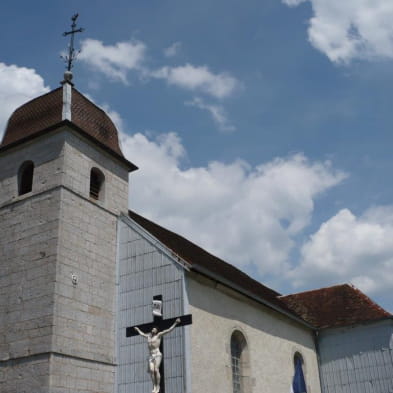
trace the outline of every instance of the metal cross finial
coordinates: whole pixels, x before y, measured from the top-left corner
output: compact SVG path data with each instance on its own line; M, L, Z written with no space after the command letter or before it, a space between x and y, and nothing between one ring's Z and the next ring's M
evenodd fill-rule
M64 31L63 36L71 35L70 43L69 46L68 55L66 56L62 56L62 57L65 61L67 64L67 71L71 71L71 70L73 66L73 62L76 58L80 51L76 52L75 53L74 44L74 37L75 33L83 32L85 30L82 28L76 29L76 21L79 15L78 13L77 13L72 16L71 21L72 19L71 31L65 32Z

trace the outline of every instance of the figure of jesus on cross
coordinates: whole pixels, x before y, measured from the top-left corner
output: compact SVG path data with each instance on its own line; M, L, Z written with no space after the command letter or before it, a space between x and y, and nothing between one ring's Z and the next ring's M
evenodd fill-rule
M161 341L161 337L166 334L172 331L180 322L180 318L177 318L174 324L169 328L158 333L158 329L154 326L150 333L143 333L136 325L134 328L139 334L147 339L150 354L148 362L148 369L151 376L153 385L153 389L152 393L159 393L161 376L160 373L160 367L162 359L162 354L160 350Z
M188 325L192 323L192 315L185 315L175 318L163 319L162 314L162 295L153 296L153 323L147 323L137 326L128 327L126 330L126 337L134 336L138 334L147 339L149 353L148 366L148 371L151 377L153 385L152 393L165 393L163 358L163 342L162 337L172 331L177 327Z

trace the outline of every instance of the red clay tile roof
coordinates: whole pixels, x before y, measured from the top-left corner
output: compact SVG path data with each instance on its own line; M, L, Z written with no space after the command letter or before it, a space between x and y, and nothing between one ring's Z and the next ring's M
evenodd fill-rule
M15 110L9 119L0 148L15 144L29 138L33 137L50 128L57 125L61 125L62 121L63 95L63 88L61 87L28 102ZM85 97L74 88L72 88L71 107L71 123L84 133L88 137L96 141L111 152L125 160L119 145L118 134L116 127L106 113ZM129 162L131 169L137 169L134 165Z
M386 311L379 306L358 289L348 284L344 284L280 297L281 300L286 303L288 307L310 324L321 329L326 328L346 326L389 318L393 315Z
M241 288L255 296L262 299L285 312L299 319L301 319L282 302L279 298L279 293L267 287L262 284L228 263L216 257L183 237L156 224L132 211L129 211L129 216L133 220L156 238L176 254L191 265L191 271L197 264L216 277L218 277L230 282L237 287Z

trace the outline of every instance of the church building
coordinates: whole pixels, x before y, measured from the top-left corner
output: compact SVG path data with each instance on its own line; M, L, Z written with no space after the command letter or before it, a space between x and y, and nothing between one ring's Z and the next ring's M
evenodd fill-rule
M60 87L21 106L10 116L0 148L0 393L148 393L154 389L148 367L155 355L148 347L147 340L134 327L147 334L156 326L159 331L173 327L163 338L158 353L162 355L160 393L287 393L291 391L305 393L393 393L393 317L357 289L347 284L284 296L184 238L143 217L128 207L129 174L138 169L121 151L116 128L106 113L74 88L71 72L67 72Z

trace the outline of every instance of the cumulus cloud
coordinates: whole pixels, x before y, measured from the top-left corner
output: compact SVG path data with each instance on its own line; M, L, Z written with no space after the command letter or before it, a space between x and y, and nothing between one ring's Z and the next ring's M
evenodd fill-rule
M347 63L354 59L393 58L393 26L391 22L393 18L393 2L389 0L315 0L281 0L289 6L296 6L306 1L311 1L313 15L309 22L308 36L312 45L327 55L331 61L339 63Z
M45 86L43 78L33 69L0 63L0 139L1 141L6 123L9 117L14 110L21 105L34 98L49 91L49 87Z
M225 109L221 105L213 104L209 104L200 98L196 97L191 101L187 101L185 105L193 106L206 111L210 114L220 130L226 132L235 131L236 128L231 124L228 118Z
M279 274L287 268L288 256L294 244L293 238L308 225L314 206L314 200L319 194L340 183L345 176L342 172L335 171L328 162L312 162L300 154L274 160L254 167L241 160L228 163L213 161L202 167L183 168L187 154L177 134L173 133L164 134L155 139L150 139L140 133L130 136L122 135L122 144L125 155L142 169L131 175L131 208L184 235L217 255L242 268L253 267L261 273Z
M177 54L181 47L181 42L175 42L167 48L164 49L164 55L167 57L173 57Z
M220 73L215 73L209 70L208 66L197 66L190 64L175 67L165 66L155 70L150 70L144 63L146 51L146 45L139 41L119 42L114 45L105 45L100 41L92 39L86 39L81 42L81 52L78 58L90 67L104 74L109 78L113 80L128 84L127 76L128 72L132 70L136 71L145 78L154 78L166 80L169 84L189 90L196 91L210 95L216 98L224 98L230 96L239 85L238 81L228 73L224 72ZM167 57L174 56L179 48L181 43L177 42L163 51Z
M151 73L151 76L166 80L169 84L193 91L199 91L220 99L230 96L238 86L238 81L228 73L223 72L218 74L211 72L207 66L196 66L191 64L187 64L183 66L171 67L166 66Z
M351 282L367 293L372 294L379 294L393 289L393 206L373 207L356 217L349 209L342 209L333 217L322 224L317 232L311 236L301 249L301 264L288 275L294 280L295 285L302 286L308 281L312 282L314 286L319 285L326 285L326 283Z
M78 58L94 69L100 71L109 78L123 83L128 85L127 72L131 70L140 70L145 57L146 47L142 42L137 41L119 42L114 45L104 45L101 41L92 39L86 39L81 42L81 52Z

